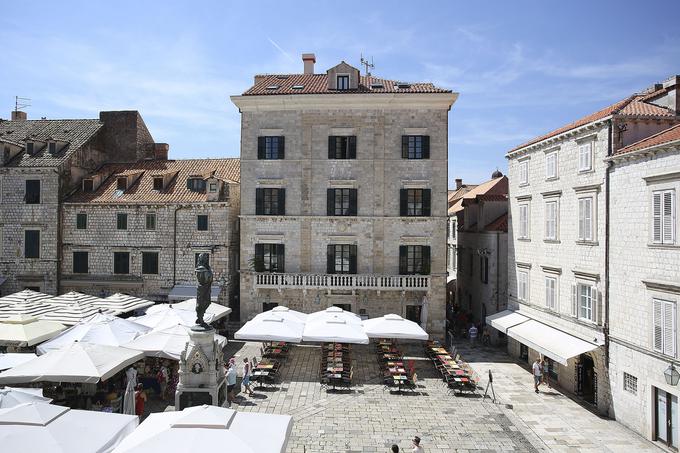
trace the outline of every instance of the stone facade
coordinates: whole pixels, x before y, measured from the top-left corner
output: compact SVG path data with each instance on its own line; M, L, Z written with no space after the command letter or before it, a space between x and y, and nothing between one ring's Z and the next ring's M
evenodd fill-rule
M429 304L428 328L434 335L443 335L445 316L446 256L444 252L446 242L448 110L457 96L452 93L413 94L343 93L296 96L251 95L231 97L242 113L241 156L243 179L241 206L241 322L246 321L276 303L309 312L323 309L332 304L347 304L352 311L373 317L392 312L406 316L414 311L408 305L421 306L426 295ZM253 266L255 243L277 243L285 245L285 274L327 275L327 244L348 244L357 246L357 275L395 276L399 274L399 245L427 245L431 247L430 288L367 290L359 286L330 289L321 284L293 288L258 286L258 275ZM400 188L424 188L431 189L431 215L427 217L400 217ZM327 188L349 188L357 190L357 216L327 217ZM285 215L265 216L256 214L256 192L257 188L285 188ZM430 159L402 159L402 135L429 135ZM356 159L328 159L329 136L356 136ZM285 158L277 160L258 159L258 136L285 136Z

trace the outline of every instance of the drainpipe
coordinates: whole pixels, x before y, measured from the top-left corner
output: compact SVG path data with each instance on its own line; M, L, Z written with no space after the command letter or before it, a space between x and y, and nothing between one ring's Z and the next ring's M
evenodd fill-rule
M496 314L500 311L500 262L501 257L500 250L500 231L496 231L496 270L497 268L496 275Z
M62 197L61 176L58 169L53 169L53 171L57 176L58 191L57 200L57 250L56 273L55 277L56 279L55 285L57 294L61 293L61 264L63 261L62 245L63 237L63 215L62 210L63 206L62 201Z
M609 276L610 239L610 174L612 162L607 160L605 172L605 259L604 282L605 289L604 302L604 323L603 330L605 341L605 367L609 368ZM611 156L613 149L613 119L608 120L608 142L607 157Z
M177 206L174 211L173 234L173 288L176 284L176 271L177 265L176 261L177 255L177 215L178 211L182 210L187 208L187 206Z

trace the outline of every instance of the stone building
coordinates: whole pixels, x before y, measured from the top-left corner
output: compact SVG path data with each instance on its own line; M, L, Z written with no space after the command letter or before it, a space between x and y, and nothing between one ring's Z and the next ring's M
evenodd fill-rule
M476 185L468 184L463 184L462 179L455 179L456 189L448 190L447 249L447 303L451 308L455 301L455 293L458 261L457 246L457 222L458 216L450 211L453 205L465 194L476 187Z
M607 208L611 195L608 165L604 160L624 147L663 130L678 121L675 103L678 79L672 78L663 84L659 84L531 141L508 152L510 211L509 220L508 305L511 310L488 317L487 322L509 336L508 350L531 363L540 353L548 358L551 378L561 386L606 413L610 411L612 394L608 365L607 330L611 327L610 288L623 284L609 276L606 250L611 242L608 231L612 226ZM637 214L626 206L621 214L630 222ZM626 198L631 196L631 182L619 196ZM629 271L635 268L635 262L629 262Z
M0 294L7 294L28 288L55 294L59 286L59 246L61 239L59 209L61 200L79 184L82 177L107 162L134 161L151 156L166 145L155 144L138 111L101 112L98 119L52 120L28 120L24 111L13 111L11 120L0 119L0 266Z
M475 187L460 197L449 209L449 217L456 217L457 230L457 262L456 292L458 309L470 314L468 320L475 323L484 322L486 316L505 310L507 303L507 274L508 178L498 171L494 171L492 179Z
M309 313L335 304L369 318L393 312L419 321L424 300L428 307L427 329L437 337L444 334L445 316L446 254L446 237L448 130L448 113L458 94L426 83L403 83L362 74L344 61L321 74L314 73L314 54L304 54L304 74L256 75L254 85L241 95L231 98L242 114L241 157L243 180L241 204L241 322L279 303Z
M180 300L195 296L196 281L194 271L198 254L207 252L214 276L213 299L226 305L238 282L235 273L238 258L239 159L204 159L168 160L166 155L129 164L107 164L85 177L75 192L64 201L62 210L63 234L63 258L61 262L61 291L74 290L100 296L121 292L156 301Z
M616 151L608 160L611 166L610 181L610 230L609 367L609 381L612 393L612 417L646 437L676 449L679 445L680 427L678 404L680 393L678 386L668 382L664 374L672 364L679 371L677 323L680 300L680 216L678 212L678 197L680 193L680 124L660 133ZM677 103L674 110L679 111Z

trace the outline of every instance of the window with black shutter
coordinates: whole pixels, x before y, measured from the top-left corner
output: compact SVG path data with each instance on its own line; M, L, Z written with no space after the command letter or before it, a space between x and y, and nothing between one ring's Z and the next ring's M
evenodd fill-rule
M142 252L142 274L158 274L159 258L159 252Z
M83 191L86 192L93 192L94 190L94 181L91 179L84 179L83 182Z
M259 189L256 189L256 215L285 215L285 189L281 188L263 188Z
M203 178L195 177L191 177L187 179L187 189L193 192L205 193L206 188L206 182Z
M285 137L281 136L260 136L258 139L258 159L267 160L277 160L284 159L285 149Z
M357 189L341 188L336 189L327 189L327 216L357 216Z
M114 274L129 274L129 252L114 252Z
M327 247L327 273L332 274L357 274L357 246L350 244L329 244Z
M117 179L117 190L119 190L123 191L127 190L127 185L128 181L127 177L120 177L118 178Z
M127 223L128 217L126 213L117 213L117 229L120 230L127 230Z
M200 231L207 231L208 229L208 215L197 215L197 230Z
M400 194L400 216L431 216L431 189L401 189Z
M402 158L407 159L430 159L429 136L409 135L404 135L402 138Z
M40 230L25 230L24 257L27 258L40 258Z
M89 267L88 263L89 259L89 255L88 252L82 251L73 252L73 273L86 274L89 272Z
M400 246L399 253L399 262L400 274L405 275L419 274L426 275L430 274L430 246L408 245L410 246Z
M41 200L41 180L26 180L25 185L25 204L40 204Z
M278 244L264 243L264 244L255 244L255 272L284 272L285 254L285 244Z
M77 213L76 218L76 228L79 229L87 229L87 214L85 213Z
M356 136L329 136L328 151L328 159L356 159Z

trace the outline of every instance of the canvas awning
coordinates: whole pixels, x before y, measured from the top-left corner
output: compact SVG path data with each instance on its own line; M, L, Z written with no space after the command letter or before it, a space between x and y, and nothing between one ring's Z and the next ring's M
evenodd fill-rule
M527 321L529 320L529 318L520 314L520 313L510 310L506 310L501 312L490 315L486 317L486 323L503 333L506 333L509 328Z
M591 351L599 347L600 345L588 342L549 326L534 320L530 319L520 324L514 325L507 330L507 335L525 345L554 360L564 365L567 365L567 360L586 352Z
M168 295L168 300L173 301L181 301L197 297L196 296L197 286L195 285L175 285L172 289ZM220 292L220 287L215 285L211 286L211 301L216 302L218 299Z

